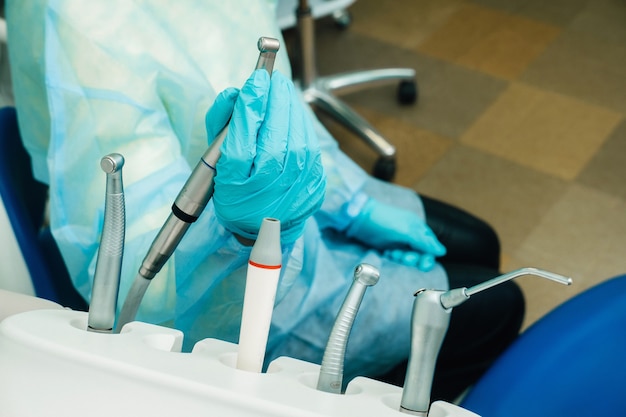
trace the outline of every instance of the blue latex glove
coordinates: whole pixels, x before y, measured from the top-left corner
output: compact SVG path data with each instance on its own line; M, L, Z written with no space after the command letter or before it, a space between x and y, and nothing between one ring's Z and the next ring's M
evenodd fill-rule
M435 258L445 255L446 249L438 240L433 232L424 220L411 211L395 207L370 198L365 204L359 214L347 229L346 234L372 247L382 250L386 256L395 261L427 271L435 265Z
M219 95L206 117L207 134L210 142L214 139L232 112L228 133L221 148L222 155L217 164L213 199L218 219L229 231L246 238L255 239L263 217L272 217L281 220L281 242L285 244L293 243L303 232L305 221L319 209L323 201L326 184L318 141L311 122L303 107L303 103L296 94L292 82L276 70L270 78L266 70L256 70L246 82L237 96L235 89L228 89Z
M425 272L431 270L434 266L436 262L435 260L435 256L432 255L409 250L395 249L383 251L384 256L396 262L403 264L403 265L415 267Z

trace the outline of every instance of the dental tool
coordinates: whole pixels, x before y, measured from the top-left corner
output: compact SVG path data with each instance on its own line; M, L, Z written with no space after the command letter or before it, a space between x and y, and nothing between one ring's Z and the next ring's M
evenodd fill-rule
M280 220L264 217L257 238L252 248L248 264L238 347L238 351L236 367L242 370L260 373L262 370L278 283L282 265L282 255L280 239Z
M422 289L416 292L412 315L411 330L411 348L400 406L400 412L424 417L428 415L433 377L437 358L449 324L452 308L461 304L473 295L520 276L527 275L532 275L552 280L565 285L571 285L572 279L550 272L534 268L522 268L468 288L460 288L444 291Z
M354 321L367 287L375 285L378 281L380 276L379 270L373 266L368 264L362 263L357 266L354 271L354 279L339 311L329 337L322 361L317 386L317 390L333 393L340 394L343 382L343 369L345 353L348 340Z
M125 207L122 174L122 168L124 164L124 157L116 152L102 158L100 164L101 168L106 174L106 187L104 221L100 244L97 257L92 293L88 316L88 331L108 333L112 332L115 319L124 246L125 230Z
M153 242L139 269L138 273L128 293L118 319L117 331L121 330L124 325L134 319L144 295L151 281L162 268L173 253L192 223L196 221L213 195L215 170L217 162L221 155L221 146L227 134L228 130L227 125L218 135L201 158L179 193L172 206L172 211ZM280 45L277 39L265 37L260 37L257 43L259 54L255 69L266 69L271 76L276 55Z

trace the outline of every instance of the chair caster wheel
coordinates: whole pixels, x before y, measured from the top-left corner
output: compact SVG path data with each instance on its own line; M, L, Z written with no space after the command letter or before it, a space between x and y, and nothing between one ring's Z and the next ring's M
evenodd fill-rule
M338 29L342 30L347 29L350 25L352 21L352 14L347 10L344 9L335 11L332 15L335 25Z
M417 100L418 96L418 92L417 83L414 81L401 81L398 87L397 94L398 101L402 104L406 105L410 104L414 104Z
M396 162L395 158L384 157L380 157L376 162L373 169L373 176L381 180L386 181L391 181L395 175L396 167Z

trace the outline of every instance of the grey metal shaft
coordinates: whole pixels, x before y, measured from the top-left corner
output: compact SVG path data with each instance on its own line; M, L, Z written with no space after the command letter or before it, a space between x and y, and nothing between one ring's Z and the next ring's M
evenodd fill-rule
M98 252L90 305L88 317L88 330L100 332L111 332L114 326L124 248L125 228L125 207L122 174L122 168L124 164L124 157L117 153L105 156L101 161L101 166L106 175L106 187L104 221L100 244Z
M441 303L444 308L451 308L459 305L466 301L471 296L505 282L524 275L532 275L544 278L566 285L571 285L572 279L555 273L535 268L526 267L499 276L492 279L468 288L459 288L450 290L441 295Z
M301 86L303 91L313 84L317 74L316 65L314 26L315 24L311 8L307 0L299 0L296 10L298 34L298 39L300 50L300 66ZM305 57L309 59L302 59Z
M172 212L157 235L141 265L136 280L151 280L162 268L171 256L192 223L196 221L213 195L215 171L216 164L221 155L220 149L228 131L227 125L218 135L201 158L179 193L172 207ZM271 76L276 55L280 45L278 40L261 36L257 44L260 52L255 69L266 69ZM139 283L133 285L122 308L118 329L129 321L133 320L139 307L143 294L132 293L133 289L143 289L144 294L146 289L146 283Z
M488 289L509 280L525 275L533 275L545 278L565 285L569 285L572 283L572 279L555 273L534 268L524 268L507 273L495 278L468 288L466 292L468 296L470 296Z
M375 285L378 281L380 275L378 270L371 265L365 264L360 264L355 268L353 281L346 297L337 315L336 320L331 331L323 357L317 387L318 390L340 394L343 382L343 370L345 353L350 332L367 287Z
M138 274L133 282L119 315L115 329L115 333L120 333L124 325L134 320L144 295L148 288L151 280L144 277Z
M421 416L428 416L432 384L436 362L441 346L449 325L451 309L445 310L440 303L440 298L443 291L429 290L424 290L417 293L413 308L411 324L411 348L401 400L400 412Z

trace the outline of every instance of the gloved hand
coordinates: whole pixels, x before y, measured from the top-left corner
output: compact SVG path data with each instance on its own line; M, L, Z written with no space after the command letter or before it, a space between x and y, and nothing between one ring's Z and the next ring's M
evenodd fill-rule
M323 171L320 148L311 121L303 108L304 104L295 92L293 83L276 70L271 78L266 70L256 70L246 82L237 96L235 89L228 89L220 94L206 116L206 124L209 141L213 141L232 113L228 133L221 148L222 155L217 164L213 199L218 220L230 231L245 238L255 239L264 217L272 217L281 220L281 242L285 244L293 243L303 232L305 221L319 209L324 197L326 180Z
M424 271L431 270L435 263L434 258L445 255L446 249L439 241L425 221L413 212L382 203L374 199L370 198L365 204L362 210L346 230L347 235L375 248L382 250L387 257L403 264L416 267Z

